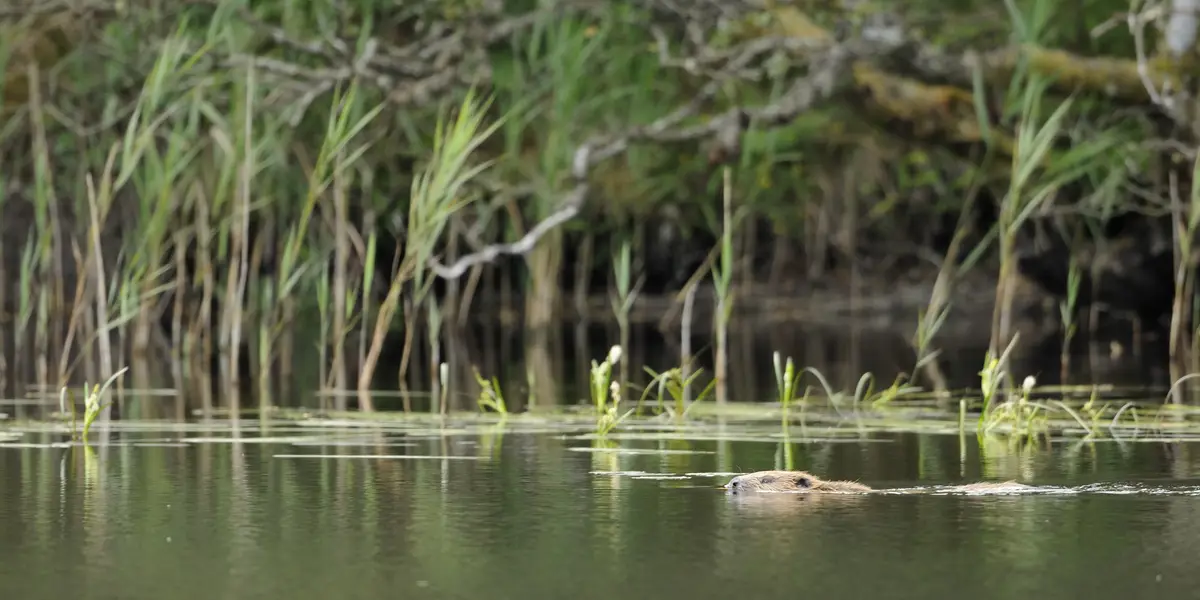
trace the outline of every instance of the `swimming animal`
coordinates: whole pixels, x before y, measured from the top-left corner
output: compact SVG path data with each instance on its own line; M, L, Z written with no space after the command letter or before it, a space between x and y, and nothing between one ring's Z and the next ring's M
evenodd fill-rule
M831 481L823 480L805 471L766 470L740 475L731 479L724 487L731 494L741 494L759 492L784 492L862 494L877 491L866 485L852 481ZM1002 491L1023 489L1031 486L1010 480L1002 482L981 482L943 488L946 491Z

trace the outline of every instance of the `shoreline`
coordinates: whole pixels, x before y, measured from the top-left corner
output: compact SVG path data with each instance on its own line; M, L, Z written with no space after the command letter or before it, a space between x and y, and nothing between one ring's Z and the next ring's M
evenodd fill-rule
M734 283L732 321L747 319L760 322L800 322L816 320L832 324L868 323L891 325L915 320L929 305L938 273L936 268L908 269L896 276L879 273L860 273L856 282L843 270L816 282L795 281L773 284L764 282ZM990 319L995 303L996 275L991 269L969 273L961 278L949 300L952 316ZM628 318L631 324L649 324L678 329L685 301L681 291L665 294L640 294L634 298ZM612 299L607 291L591 293L582 298L570 288L560 290L561 298L557 317L559 322L603 322L615 319ZM478 322L494 319L505 325L518 325L523 321L524 299L520 294L509 294L506 302L502 293L476 293L469 310L469 321ZM711 321L716 310L717 298L711 281L703 281L696 286L692 306L692 326ZM1020 278L1014 300L1014 311L1021 312L1054 299L1031 282Z

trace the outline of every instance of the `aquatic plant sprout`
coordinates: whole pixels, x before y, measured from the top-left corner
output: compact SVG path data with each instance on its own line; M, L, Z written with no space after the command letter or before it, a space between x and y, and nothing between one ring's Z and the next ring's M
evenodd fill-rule
M612 379L612 369L620 360L623 351L619 345L614 345L610 350L605 360L600 363L592 362L590 386L593 404L598 417L596 424L596 433L601 436L606 436L637 409L631 409L618 417L618 411L622 398L621 388L619 382Z
M89 390L86 381L84 385L84 405L83 428L81 433L77 432L76 415L73 395L65 385L60 391L60 410L64 413L70 412L71 417L71 426L70 433L73 440L87 442L90 428L102 411L112 405L113 400L104 401L105 394L110 386L122 375L127 371L129 367L124 367L108 379L102 386L98 384Z

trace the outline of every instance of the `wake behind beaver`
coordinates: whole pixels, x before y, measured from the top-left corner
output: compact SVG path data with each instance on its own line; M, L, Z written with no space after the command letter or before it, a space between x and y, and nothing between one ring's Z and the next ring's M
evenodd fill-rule
M971 495L994 494L1071 494L1084 492L1115 494L1133 494L1140 493L1186 495L1200 495L1200 486L1164 488L1123 484L1091 484L1075 487L1045 486L1033 486L1012 480L996 482L981 482L959 485L920 486L908 488L876 489L856 481L824 480L804 471L766 470L735 476L723 487L731 494L747 494L761 492L840 494L966 494Z

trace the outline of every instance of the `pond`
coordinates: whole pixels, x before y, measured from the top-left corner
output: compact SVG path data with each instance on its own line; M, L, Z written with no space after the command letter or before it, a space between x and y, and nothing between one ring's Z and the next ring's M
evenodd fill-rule
M562 598L859 598L1004 597L1077 598L1185 597L1195 593L1200 552L1200 444L1189 442L1056 441L1044 447L1020 447L972 435L857 432L834 428L791 439L791 465L826 478L854 479L881 489L1015 478L1040 486L1068 486L1055 493L977 496L926 492L902 495L735 497L716 488L735 473L785 466L780 441L747 425L711 420L658 437L629 430L601 441L562 420L515 415L502 423L476 418L415 422L346 423L332 420L165 423L113 422L110 432L93 432L93 449L62 444L61 425L9 423L0 429L0 587L3 598L173 599Z

